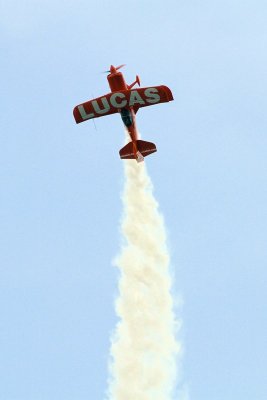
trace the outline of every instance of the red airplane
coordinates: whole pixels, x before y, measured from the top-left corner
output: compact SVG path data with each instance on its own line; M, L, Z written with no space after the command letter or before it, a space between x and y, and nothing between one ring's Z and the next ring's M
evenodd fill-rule
M114 67L112 64L109 71L104 71L108 73L107 77L111 92L103 96L86 102L79 105L74 108L73 112L76 123L80 123L89 119L96 118L116 113L120 113L123 122L130 136L131 141L119 151L120 159L136 159L137 162L142 162L146 156L157 151L155 144L150 142L145 141L138 139L138 133L136 125L135 116L139 108L148 106L173 100L172 91L167 87L162 85L153 87L139 88L132 89L137 83L140 87L140 81L137 75L136 80L130 85L126 84L123 74L117 71L125 65Z

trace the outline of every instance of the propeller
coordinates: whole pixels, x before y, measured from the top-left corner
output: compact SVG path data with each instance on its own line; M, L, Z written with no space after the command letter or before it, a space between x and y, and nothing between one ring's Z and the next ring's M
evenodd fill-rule
M105 73L114 73L126 65L127 64L123 64L121 65L117 66L119 67L115 67L111 65L110 70L104 71L102 72Z
M116 70L118 70L125 66L127 64L123 64L117 67L116 66Z

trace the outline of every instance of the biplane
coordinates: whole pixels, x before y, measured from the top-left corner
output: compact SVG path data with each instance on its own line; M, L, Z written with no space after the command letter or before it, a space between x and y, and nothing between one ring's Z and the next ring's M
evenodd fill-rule
M73 112L76 123L80 123L90 119L97 118L112 114L119 113L130 137L130 142L123 147L119 152L121 159L136 159L137 162L142 162L145 157L157 151L156 144L139 139L136 124L136 114L140 108L171 101L173 100L172 91L165 85L140 88L140 81L138 75L132 84L127 85L123 75L119 70L125 65L114 67L112 64L107 72L107 78L111 92L105 95L78 105L74 108ZM133 88L137 84L139 88Z

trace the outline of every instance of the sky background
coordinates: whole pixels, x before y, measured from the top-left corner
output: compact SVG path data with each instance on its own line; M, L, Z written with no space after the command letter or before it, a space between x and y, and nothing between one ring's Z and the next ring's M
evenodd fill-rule
M128 64L123 71L128 84L139 74L142 86L168 85L176 101L139 110L136 121L143 138L157 144L158 152L145 160L167 226L174 278L173 294L176 300L183 297L183 306L176 315L183 320L182 337L185 349L182 378L188 388L191 400L266 400L267 396L267 146L267 24L267 2L257 0L149 1L32 0L0 1L1 93L0 146L0 400L104 400L108 376L107 365L111 333L117 323L113 305L117 294L118 272L112 264L120 246L119 223L122 211L120 196L123 188L123 163L117 154L124 142L124 128L117 115L96 119L96 130L92 121L76 125L71 112L74 105L109 92L106 76L100 73L111 65Z

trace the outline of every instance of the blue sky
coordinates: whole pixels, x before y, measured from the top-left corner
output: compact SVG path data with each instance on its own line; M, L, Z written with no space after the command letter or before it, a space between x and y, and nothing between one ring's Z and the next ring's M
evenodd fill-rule
M143 138L157 143L158 153L145 160L155 187L155 193L166 221L175 279L174 295L183 297L184 305L178 314L183 320L182 334L185 347L183 375L192 400L265 400L267 391L267 302L266 298L267 270L267 160L266 74L267 6L265 1L107 1L92 2L83 0L49 1L9 1L0 3L1 90L0 181L1 185L0 206L0 400L65 400L104 399L107 383L107 363L110 335L116 323L113 303L116 296L118 273L111 263L119 250L120 195L123 187L123 167L118 152L124 141L123 126L118 116L97 119L95 128L91 121L76 126L71 112L75 105L108 92L106 77L100 73L111 65L127 64L123 73L130 84L139 73L142 86L166 84L172 89L175 101L138 111L137 123Z

